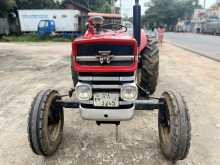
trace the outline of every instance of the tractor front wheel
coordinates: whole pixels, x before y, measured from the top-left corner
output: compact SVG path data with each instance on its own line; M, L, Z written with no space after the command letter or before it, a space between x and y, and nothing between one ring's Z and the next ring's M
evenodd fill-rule
M187 106L183 98L179 93L171 91L170 91L162 93L162 97L164 100L165 105L164 106L160 108L159 112L158 121L158 125L160 144L161 149L163 154L167 159L172 161L174 162L178 160L182 160L187 157L189 150L190 146L191 134L191 128L190 119Z
M56 100L59 99L59 94L57 91L51 90L46 90L38 93L38 94L34 99L32 103L30 113L29 111L28 124L28 137L30 146L33 152L38 155L49 156L53 155L56 151L61 143L62 139L63 129L64 117L63 112L63 108L60 106L56 104Z

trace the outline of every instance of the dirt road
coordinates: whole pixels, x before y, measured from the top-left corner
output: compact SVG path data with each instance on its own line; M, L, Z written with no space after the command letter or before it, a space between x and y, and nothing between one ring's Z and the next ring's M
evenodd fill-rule
M31 152L27 139L27 116L31 102L33 98L39 90L49 88L57 89L63 92L67 91L72 85L70 73L70 60L69 56L71 49L70 43L44 43L30 44L0 43L0 146L0 164L8 165L45 164L52 165L56 164L91 165L141 165L145 164L152 165L167 165L172 163L166 161L160 152L158 144L157 119L157 112L137 112L135 119L129 122L124 122L120 127L120 139L119 143L115 143L115 128L112 126L106 126L96 127L95 122L83 121L80 117L78 111L66 110L65 115L64 140L58 152L53 156L49 158L38 157ZM177 165L215 165L220 164L220 63L204 58L169 45L165 45L161 52L159 87L155 95L159 96L164 89L175 89L181 91L189 104L192 124L192 144L190 154L186 160L177 162Z

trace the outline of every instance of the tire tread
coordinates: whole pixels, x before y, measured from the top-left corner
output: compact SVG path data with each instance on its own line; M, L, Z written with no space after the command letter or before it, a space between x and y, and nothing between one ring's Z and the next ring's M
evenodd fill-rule
M142 88L143 88L151 94L152 94L155 92L157 84L159 73L159 50L156 44L157 43L153 43L153 44L149 46L151 47L147 47L142 51L141 56L141 71L140 69L141 75L140 84Z
M30 146L32 150L35 154L40 155L49 156L53 154L56 150L61 142L61 140L58 145L58 146L56 146L55 150L51 152L48 149L44 143L43 133L44 117L44 113L46 106L46 104L49 98L52 94L57 94L58 96L58 92L54 90L49 90L51 89L47 90L44 90L38 93L34 99L33 100L30 111L28 117L28 127L27 125L28 133L28 138ZM63 117L62 115L62 119L63 121ZM62 114L63 116L63 111Z
M160 144L162 151L166 158L173 161L182 160L186 158L189 152L190 147L191 135L191 127L188 107L182 95L176 92L170 91L162 93L164 94L162 95L169 101L171 109L169 110L170 116L170 123L171 123L170 127L171 131L170 138L170 144L164 144L163 141L160 130L160 127L159 130Z

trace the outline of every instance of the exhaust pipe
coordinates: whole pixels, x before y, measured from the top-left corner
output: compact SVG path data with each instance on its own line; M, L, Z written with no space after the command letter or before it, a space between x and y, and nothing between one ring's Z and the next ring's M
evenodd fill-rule
M139 0L135 0L135 5L133 7L133 25L134 33L134 37L136 40L138 44L139 47L141 40L141 6L139 4Z

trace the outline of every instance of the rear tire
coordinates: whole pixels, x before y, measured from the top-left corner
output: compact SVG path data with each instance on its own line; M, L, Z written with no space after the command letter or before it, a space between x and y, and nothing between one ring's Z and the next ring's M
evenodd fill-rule
M172 161L174 162L178 160L182 160L186 158L189 152L190 147L191 135L191 128L190 119L187 106L182 96L178 93L172 91L168 91L163 93L162 96L165 100L165 104L164 108L161 108L159 112L158 119L158 125L160 144L161 149L163 154L167 159Z
M30 146L33 152L38 155L49 156L53 155L57 150L62 141L63 129L64 120L63 109L62 107L55 104L55 100L59 99L59 95L57 91L51 90L46 90L38 93L38 94L34 99L32 103L30 113L29 111L28 124L28 137Z
M141 68L139 72L140 74L140 86L146 91L150 93L148 94L152 94L155 92L157 85L159 73L159 50L155 42L149 47L151 48L145 48L142 53L141 56Z

